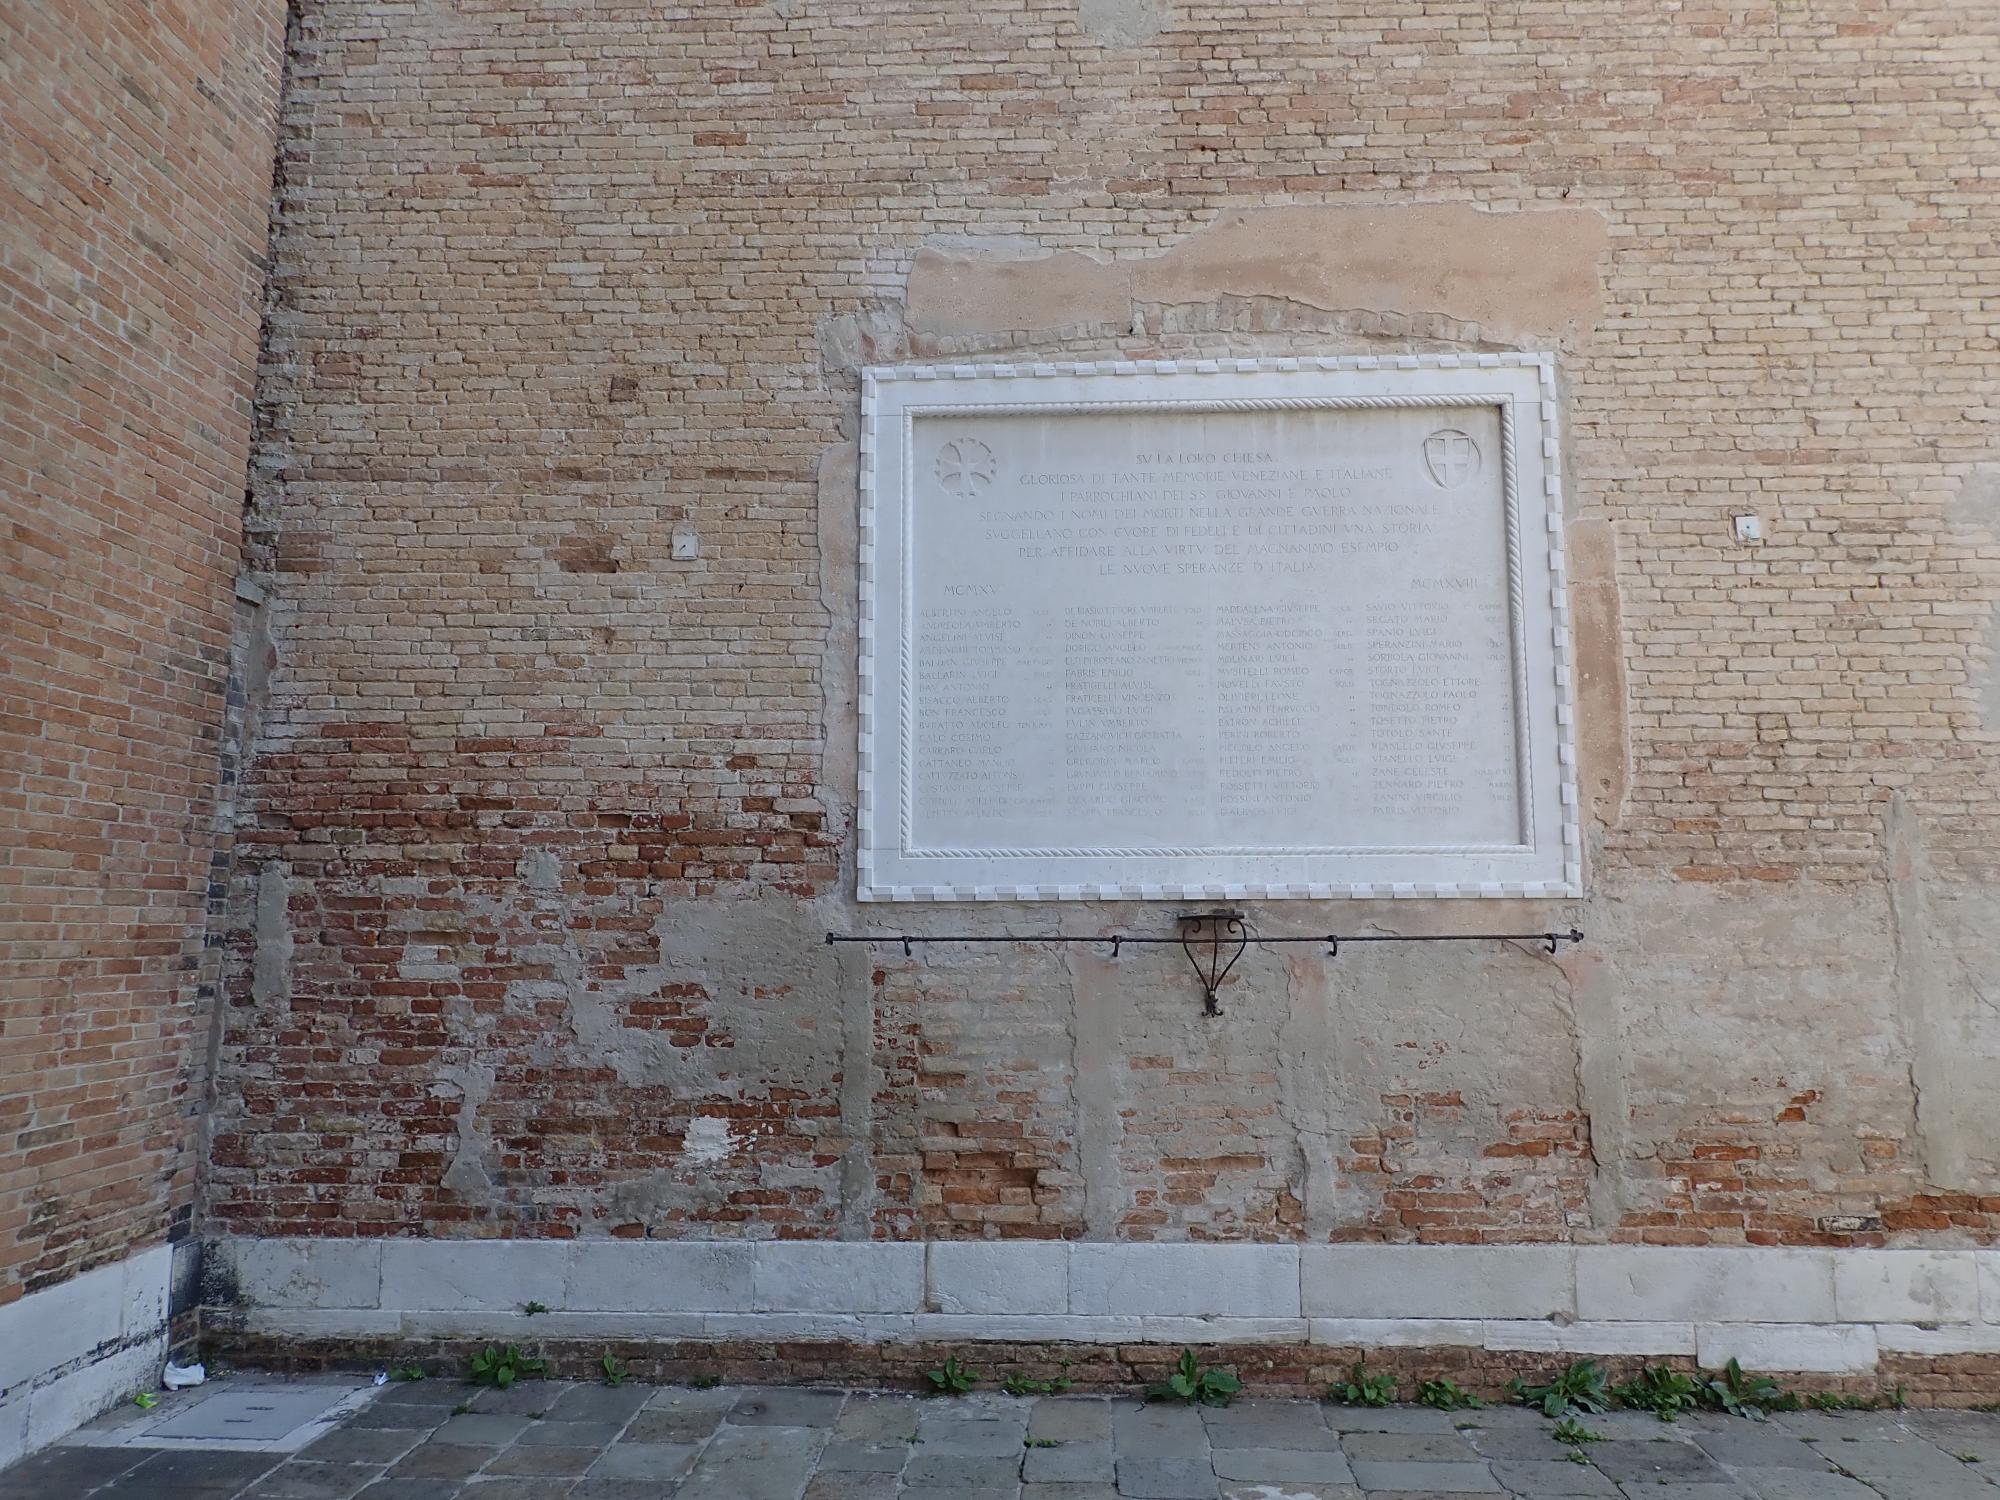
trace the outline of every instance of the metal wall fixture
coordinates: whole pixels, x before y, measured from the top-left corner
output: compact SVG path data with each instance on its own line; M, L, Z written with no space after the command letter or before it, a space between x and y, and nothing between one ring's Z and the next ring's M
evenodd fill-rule
M1177 936L1110 934L853 934L825 933L825 944L900 945L906 958L920 945L1040 944L1045 945L1108 944L1115 959L1124 946L1180 945L1202 986L1205 1015L1220 1016L1219 991L1245 951L1252 945L1325 944L1328 958L1337 958L1341 944L1529 941L1543 943L1551 956L1565 943L1580 944L1585 938L1580 927L1562 931L1428 934L1385 934L1262 936L1255 933L1243 912L1220 910L1176 915Z

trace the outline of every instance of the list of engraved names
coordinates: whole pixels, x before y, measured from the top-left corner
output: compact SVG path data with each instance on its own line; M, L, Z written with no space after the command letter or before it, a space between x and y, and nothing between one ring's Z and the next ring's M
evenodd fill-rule
M910 848L1158 851L1508 847L1524 842L1498 411L1466 407L951 414L915 423L908 609Z

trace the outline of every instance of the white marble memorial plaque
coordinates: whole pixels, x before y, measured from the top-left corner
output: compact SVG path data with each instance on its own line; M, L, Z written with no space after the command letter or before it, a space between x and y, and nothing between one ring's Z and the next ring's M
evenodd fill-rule
M1544 355L888 368L866 376L862 452L859 895L867 901L1581 894L1552 363Z

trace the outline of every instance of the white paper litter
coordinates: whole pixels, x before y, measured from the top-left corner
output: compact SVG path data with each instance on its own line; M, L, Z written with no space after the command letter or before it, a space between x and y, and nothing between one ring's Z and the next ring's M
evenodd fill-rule
M165 1366L162 1383L170 1391L204 1384L206 1378L204 1365L198 1362L187 1366L181 1366L168 1361Z

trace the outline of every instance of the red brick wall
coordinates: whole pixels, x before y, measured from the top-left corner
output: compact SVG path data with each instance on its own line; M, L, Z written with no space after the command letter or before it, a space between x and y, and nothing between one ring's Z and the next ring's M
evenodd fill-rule
M2000 1233L2000 1146L1980 1079L1994 1077L2000 766L1988 633L1999 581L1992 219L1996 14L1961 0L1635 5L1623 0L1464 4L787 0L618 8L318 0L306 12L285 168L299 187L282 232L251 552L279 601L280 666L246 800L215 1168L217 1227L246 1233L972 1236L1852 1243ZM1579 634L1579 660L1622 666L1625 694L1589 738L1588 785L1615 783L1590 830L1592 900L1572 907L1273 906L1267 927L1584 926L1590 946L1557 960L1524 948L1246 958L1220 1021L1205 1022L1178 953L1133 953L1096 978L1047 949L881 950L845 967L816 943L828 926L1162 930L1161 910L858 911L841 896L852 788L853 436L864 361L1479 349L1558 348L1574 520L1617 540L1596 580L1624 621ZM1604 232L1596 321L1532 335L1468 324L1427 284L1395 306L1285 293L1281 250L1212 249L1229 215L1275 209L1396 213L1422 203L1593 214ZM1113 318L1056 284L1065 264L1186 254L1180 292ZM942 317L909 291L940 237L1017 254ZM1093 33L1088 17L1124 9L1158 35ZM1736 511L1764 517L1763 547L1733 541ZM675 526L701 533L699 560L672 560Z
M216 831L214 814L264 278L272 158L285 18L283 0L46 0L0 6L0 1025L0 1303L186 1228L195 1177L194 1125L207 1046L193 979Z

